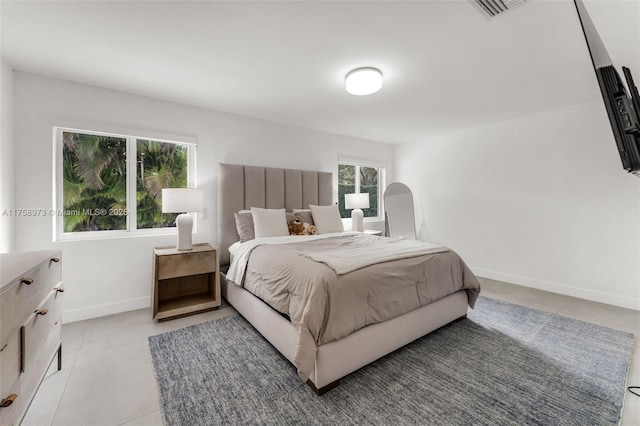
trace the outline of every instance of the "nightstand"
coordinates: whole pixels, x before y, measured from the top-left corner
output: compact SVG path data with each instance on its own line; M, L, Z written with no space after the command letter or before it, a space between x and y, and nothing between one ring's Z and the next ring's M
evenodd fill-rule
M382 235L382 231L376 230L368 230L366 229L363 231L365 234L377 236L381 236Z
M175 247L167 248L154 248L153 295L153 320L161 321L214 309L221 305L218 250L209 244L194 244L191 251L179 251Z

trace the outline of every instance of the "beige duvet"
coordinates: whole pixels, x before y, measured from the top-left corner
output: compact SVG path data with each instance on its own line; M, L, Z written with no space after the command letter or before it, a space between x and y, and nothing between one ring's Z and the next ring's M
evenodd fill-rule
M480 290L478 281L459 256L454 252L449 250L371 265L339 276L328 266L305 257L312 251L331 251L335 253L365 244L378 244L386 239L370 236L361 235L353 238L349 237L333 238L296 242L286 244L260 245L252 249L246 268L243 285L246 289L262 299L278 311L289 316L292 323L298 329L298 343L295 360L299 375L305 381L312 372L315 361L317 346L343 337L367 325L387 320L411 311L462 289L468 291L469 307L473 307Z

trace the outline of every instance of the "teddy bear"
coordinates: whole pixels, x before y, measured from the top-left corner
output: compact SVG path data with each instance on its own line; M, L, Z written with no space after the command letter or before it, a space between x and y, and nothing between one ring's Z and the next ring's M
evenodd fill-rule
M301 218L295 214L290 220L288 224L289 235L314 235L318 234L317 229L315 225L311 225L307 223L303 223Z
M316 235L318 234L317 227L314 225L309 224L307 223L303 223L305 235Z
M290 236L291 235L305 235L304 231L305 231L304 225L301 218L298 216L293 216L290 220L288 224L288 228Z

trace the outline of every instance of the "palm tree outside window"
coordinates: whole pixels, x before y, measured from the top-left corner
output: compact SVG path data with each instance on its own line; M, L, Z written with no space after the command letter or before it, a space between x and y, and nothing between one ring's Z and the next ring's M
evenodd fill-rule
M195 163L195 144L157 140L137 137L67 129L57 129L59 160L57 166L57 206L50 211L57 216L57 237L91 233L103 236L117 232L128 232L142 230L156 230L174 227L176 214L162 214L162 188L188 188L194 179L191 165Z

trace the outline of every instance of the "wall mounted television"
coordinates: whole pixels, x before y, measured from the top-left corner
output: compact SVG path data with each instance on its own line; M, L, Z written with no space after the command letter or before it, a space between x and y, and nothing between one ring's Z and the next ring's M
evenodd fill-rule
M597 31L581 0L574 0L587 45L611 126L622 164L624 169L640 178L640 96L632 78L631 71L626 67L622 67L623 72L629 92L628 92L619 74L615 68Z

